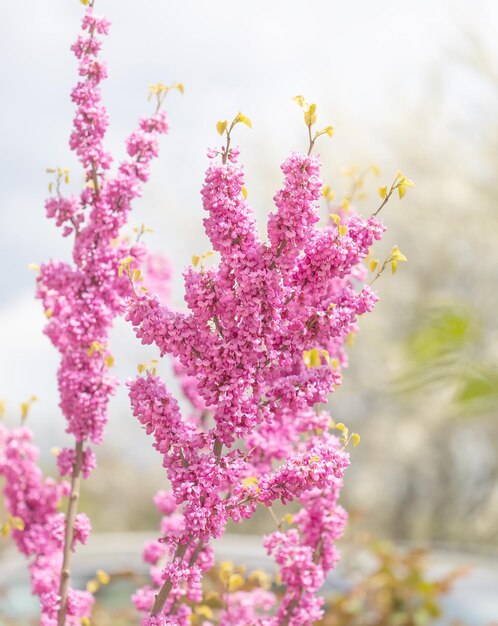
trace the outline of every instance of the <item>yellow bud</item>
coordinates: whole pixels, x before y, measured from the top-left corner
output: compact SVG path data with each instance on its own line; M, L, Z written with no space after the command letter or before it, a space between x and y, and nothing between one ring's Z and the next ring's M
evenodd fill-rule
M91 622L90 618L89 618L85 616L81 620L81 626L91 626ZM80 0L82 1L84 0Z
M90 593L94 594L99 588L99 584L97 580L93 579L92 579L87 582L86 586L86 590Z
M202 605L196 606L194 610L196 615L203 617L209 620L211 620L212 619L214 615L212 609L208 606L204 604Z
M334 133L334 127L332 126L327 126L322 132L330 137L332 137Z
M344 423L341 422L336 424L335 428L340 431L343 432L347 430L347 428Z
M292 98L292 100L296 102L301 107L303 107L305 102L304 98L302 95L298 95Z
M7 522L6 522L2 524L1 529L1 533L3 537L7 537L9 536L11 531L11 527L9 523Z
M195 268L198 265L201 259L201 256L199 255L193 255L192 258L192 264Z
M355 447L359 444L361 439L359 434L358 433L354 433L352 434L352 438L353 446Z
M333 369L337 369L338 368L340 364L338 359L337 358L333 358L332 360L331 358L330 364Z
M223 135L225 133L228 123L227 119L223 121L218 121L216 125L217 133L218 131L219 135Z
M259 586L265 589L269 589L271 586L271 579L269 575L265 571L257 569L251 572L248 578L248 582Z
M340 224L340 216L336 214L330 214L330 218L338 225Z
M247 199L248 195L247 189L244 187L242 187L241 190L242 195L244 199Z
M293 522L293 518L292 514L288 513L286 513L283 519L287 522L287 524L291 525Z
M239 590L244 586L245 582L243 576L237 573L236 573L232 575L231 575L228 581L227 587L229 592L234 592Z
M50 451L53 456L56 457L61 453L61 448L57 447L52 447Z
M146 365L142 363L139 363L137 366L137 370L139 374L141 374L145 371L146 367Z
M223 584L227 584L227 582L233 571L233 565L231 562L227 561L222 561L219 565L219 577Z
M177 83L175 86L181 94L184 94L184 85L181 83Z
M105 361L108 368L113 367L115 361L113 356L112 355L108 355Z
M21 417L23 420L28 416L30 405L28 402L24 402L20 404L21 412Z
M400 185L398 186L398 190L399 198L401 199L405 196L406 192L406 188L404 185Z
M310 462L313 463L319 462L320 461L320 457L315 455L310 458Z
M340 224L338 230L339 236L343 236L347 234L348 230L349 229L345 226L341 225Z
M0 400L0 417L1 419L4 415L5 411L5 402L4 400Z
M251 476L243 479L242 483L244 487L249 487L257 485L259 481L258 480L256 477L252 476Z
M369 261L369 267L372 272L374 272L376 269L379 263L379 260L377 259L373 259Z
M27 268L33 271L39 272L40 270L40 265L34 263L30 263Z
M392 274L395 274L397 270L397 261L393 259L391 262L391 268Z

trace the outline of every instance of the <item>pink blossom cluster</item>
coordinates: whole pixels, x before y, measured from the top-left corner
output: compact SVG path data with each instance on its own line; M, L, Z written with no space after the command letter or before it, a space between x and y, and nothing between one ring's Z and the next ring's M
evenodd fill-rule
M132 201L141 195L142 186L149 178L151 160L158 155L158 136L169 131L165 113L158 111L140 120L138 128L126 140L128 158L120 163L115 174L111 175L112 156L103 145L109 121L101 96L101 83L107 76L106 64L98 57L102 43L100 37L108 34L110 25L107 19L97 16L89 6L82 21L82 33L71 48L79 62L79 80L70 97L77 108L69 143L84 169L85 186L79 194L65 197L62 192L63 183L69 183L69 171L58 168L49 172L57 174L54 193L45 203L47 217L54 219L64 236L75 235L71 263L53 260L41 266L37 284L37 297L42 301L48 321L45 332L62 355L58 375L60 407L67 421L66 431L74 436L77 447L63 449L57 457L60 475L87 478L96 466L95 456L88 443L101 444L106 423L108 400L116 389L117 380L108 373L113 361L108 348L108 338L114 319L124 311L125 298L131 294L128 278L120 275L119 266L126 257L132 270L144 262L152 278L169 276L169 267L148 253L140 243L118 238L128 219ZM31 558L33 592L40 595L43 626L80 623L82 617L88 617L92 603L92 595L74 590L63 591L61 568L69 569L64 560L75 547L67 542L84 541L89 531L83 514L78 515L69 536L65 516L55 509L62 493L67 494L67 484L43 479L35 463L35 454L27 429L4 435L2 457L0 473L8 477L5 490L8 512L23 519L25 531L15 531L15 538L20 550ZM69 498L69 506L76 506L77 498Z
M294 152L283 164L284 186L275 196L276 211L268 219L268 244L260 241L253 212L244 196L244 172L238 164L238 150L229 153L228 163L210 162L202 191L205 230L220 258L218 266L185 270L185 299L189 312L176 311L151 294L132 295L126 315L143 344L156 344L163 355L173 355L176 369L193 404L193 415L183 416L174 397L155 373L147 372L129 383L133 413L154 438L154 446L163 456L163 463L180 516L178 525L161 533L161 541L168 546L169 563L153 575L155 599L138 607L147 613L142 624L182 624L182 604L169 600L178 594L193 568L192 556L212 539L221 537L230 518L237 522L252 515L258 505L270 507L275 502L299 501L303 507L286 532L280 528L264 540L267 551L274 556L287 591L276 613L267 608L257 611L258 619L241 610L242 622L222 611L220 624L309 625L322 615L322 602L316 593L338 559L334 541L341 535L346 516L337 501L349 455L330 431L330 415L315 406L326 401L340 380L341 369L346 363L343 345L350 334L356 330L357 317L372 310L377 298L366 283L362 263L374 241L380 239L385 227L374 218L364 219L352 212L341 214L341 228L334 219L325 227L318 227L321 186L319 158ZM315 358L311 364L303 357L311 350ZM211 150L208 155L213 159L223 151Z
M44 477L37 463L38 449L32 442L32 431L24 426L9 430L0 423L0 474L5 478L4 497L5 506L10 515L17 520L17 527L13 528L12 535L19 551L30 559L29 564L32 593L39 596L42 610L41 626L51 626L56 623L59 604L58 589L61 570L65 520L63 513L59 512L58 506L61 498L69 495L70 485L65 481L57 482L53 479ZM68 597L67 626L80 626L82 618L89 615L94 600L92 595L86 591L70 589ZM72 549L78 543L86 543L90 530L89 518L82 512L76 516Z

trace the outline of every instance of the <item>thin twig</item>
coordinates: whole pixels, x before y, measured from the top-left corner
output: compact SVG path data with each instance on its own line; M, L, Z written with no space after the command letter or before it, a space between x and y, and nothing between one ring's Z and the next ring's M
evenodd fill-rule
M69 586L71 571L71 562L72 548L74 533L74 524L77 513L80 490L81 472L83 457L83 442L79 441L75 445L76 457L71 482L71 487L66 518L66 523L63 553L63 561L61 575L59 594L60 598L60 606L58 614L58 626L65 626Z

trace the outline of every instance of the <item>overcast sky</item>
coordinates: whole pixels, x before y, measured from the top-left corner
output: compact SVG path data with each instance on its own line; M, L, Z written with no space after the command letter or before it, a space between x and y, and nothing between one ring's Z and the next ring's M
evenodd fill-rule
M261 219L271 208L271 199L280 178L279 165L289 150L305 146L305 129L297 105L290 98L299 93L318 103L319 123L335 125L337 135L320 146L325 171L333 172L353 158L378 161L389 168L396 160L382 140L393 122L398 126L403 103L419 100L435 67L447 61L468 27L481 34L483 41L496 50L497 0L482 0L471 3L437 0L398 1L278 0L176 0L119 0L96 0L96 10L107 15L114 25L103 49L111 73L103 92L112 119L107 142L118 160L123 154L123 142L140 115L151 110L146 98L149 83L182 81L186 89L184 96L173 94L166 104L171 124L171 134L162 141L162 152L144 197L137 205L133 223L145 222L157 231L150 241L152 247L166 251L179 274L192 255L209 248L201 229L202 212L199 199L207 146L216 145L215 122L242 111L252 119L253 129L239 128L236 137L247 172L249 194ZM63 240L52 222L45 220L43 204L47 188L46 166L62 165L74 169L75 191L79 173L67 146L73 110L68 96L76 79L76 63L68 48L77 35L83 7L77 0L18 0L2 3L0 69L2 91L0 124L3 153L0 185L2 281L0 309L0 395L13 407L33 393L41 397L33 419L34 428L51 438L61 425L55 386L56 353L42 333L43 319L39 303L33 300L33 277L26 265L56 257L68 258L69 240ZM130 334L123 326L117 333L118 374L131 376L133 364L145 359L142 347L126 341ZM468 87L463 77L451 83L455 106L466 102ZM117 437L122 426L117 421L111 428ZM176 302L183 297L177 280ZM124 407L123 395L116 406Z

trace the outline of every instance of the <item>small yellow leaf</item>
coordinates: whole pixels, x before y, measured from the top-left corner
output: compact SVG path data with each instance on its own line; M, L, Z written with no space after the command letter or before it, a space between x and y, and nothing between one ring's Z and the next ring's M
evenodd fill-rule
M369 261L369 265L370 271L374 272L378 266L379 262L379 260L377 259L373 259Z
M241 113L239 113L236 118L236 122L238 123L242 123L249 127L250 128L252 128L252 124L250 119L246 116Z
M110 577L108 573L101 569L100 569L96 572L96 576L98 581L101 585L105 585L109 584L110 581Z
M113 356L112 355L108 355L105 361L108 368L114 367L113 366L115 361Z
M241 188L241 193L244 199L247 199L248 195L247 189L244 187Z
M398 186L398 190L399 198L401 199L405 196L406 192L406 188L404 185L400 185Z
M347 234L348 230L349 229L345 226L341 225L340 224L338 228L339 236L343 236Z
M178 83L177 82L176 87L181 94L184 94L184 85L182 83Z
M407 257L402 253L397 245L394 245L391 251L391 258L397 261L403 262L407 262Z
M142 363L139 363L137 366L137 370L139 374L142 374L146 369L146 365Z
M376 176L380 176L381 172L381 171L380 167L376 164L372 164L370 167L370 171Z
M19 517L15 516L10 516L9 514L8 518L12 528L21 531L23 531L25 527L24 521Z
M381 198L384 199L386 198L387 194L387 186L383 186L378 189L378 192Z
M347 428L344 423L340 422L341 423L337 423L335 427L336 429L342 432L343 432L348 429Z
M287 524L291 525L292 523L293 525L293 515L289 513L286 513L283 518Z
M330 218L338 225L340 224L340 216L336 214L330 214Z
M249 487L257 485L259 481L258 480L256 477L252 476L251 476L243 479L242 483L244 487Z
M334 133L334 127L332 126L327 126L322 132L326 134L330 137L332 137Z
M395 274L397 270L397 261L393 259L391 262L391 266L392 274Z
M225 132L228 124L227 120L223 120L225 121L218 121L216 125L217 133L218 131L219 135L223 135Z
M87 582L86 586L86 590L90 593L94 594L99 588L99 584L97 580L93 579L92 579Z
M40 270L40 265L34 263L30 263L29 265L28 263L28 269L33 270L31 271L39 272Z
M50 451L53 456L56 457L61 453L61 448L56 447L52 447Z
M81 626L91 626L91 623L90 618L85 616L81 620Z
M192 263L194 267L197 267L201 259L201 256L199 255L193 255L192 258Z
M354 433L352 434L352 438L353 446L356 447L360 442L361 438L359 434L358 433Z
M298 95L292 98L292 100L296 102L301 107L303 107L305 101L303 96L302 95Z

